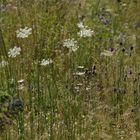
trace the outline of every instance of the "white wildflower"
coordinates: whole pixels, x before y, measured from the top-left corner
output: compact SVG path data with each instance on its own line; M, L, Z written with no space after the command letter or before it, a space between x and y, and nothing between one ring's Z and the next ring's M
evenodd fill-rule
M52 59L48 59L46 60L44 59L42 60L40 65L45 66L53 63Z
M78 50L79 46L74 46L76 47L72 47L71 50L72 51L74 52Z
M77 43L78 42L73 39L65 39L63 43L63 46L69 48L74 47Z
M94 33L93 30L89 29L86 29L89 27L85 26L84 26L83 22L79 22L77 25L80 30L78 33L79 36L82 37L91 37L93 34Z
M92 36L94 32L90 29L82 28L84 29L81 29L78 33L79 36L82 37L91 37Z
M8 62L4 60L3 59L0 63L0 68L2 68L8 65Z
M100 55L103 56L108 56L109 57L113 55L113 52L106 50L103 51L103 53L102 51Z
M17 81L18 83L18 89L20 90L24 89L25 85L25 81L26 80L22 79Z
M78 91L80 90L80 87L79 86L75 86L74 89Z
M20 28L20 29L16 31L18 39L19 38L26 38L31 34L32 30L31 28L26 27L24 28Z
M84 66L78 66L78 69L84 69Z
M86 27L83 25L83 22L80 22L77 24L78 28L82 29Z
M71 50L71 51L75 51L73 52L78 51L76 50L80 47L77 46L77 41L76 41L73 39L65 39L63 43L63 46Z
M91 88L90 87L86 87L86 91L89 91Z
M8 56L14 58L18 55L20 55L21 49L20 47L15 46L14 48L10 49L9 48Z
M74 75L80 76L85 75L85 72L78 72L74 73Z
M20 84L24 83L26 81L23 79L16 81Z

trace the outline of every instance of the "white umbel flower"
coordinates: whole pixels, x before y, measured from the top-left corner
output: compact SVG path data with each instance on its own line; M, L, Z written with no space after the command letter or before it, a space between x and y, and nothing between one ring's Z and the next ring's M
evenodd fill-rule
M101 52L102 53L99 55L104 56L110 57L113 56L113 52L107 50L103 50L105 51Z
M79 69L84 69L84 66L80 66L80 65L76 68Z
M65 47L69 49L74 52L78 50L76 49L80 48L77 46L77 41L76 41L73 39L65 39L63 43L63 47Z
M63 43L63 46L69 48L76 46L77 43L78 42L73 39L65 39Z
M79 36L82 37L91 37L93 34L94 33L93 30L89 29L86 29L89 27L85 26L84 26L83 22L79 22L77 25L80 30L78 33Z
M77 25L77 27L81 29L85 28L84 24L82 23L84 22L79 22Z
M16 31L18 39L19 38L26 38L31 34L32 30L31 28L26 27L24 28L20 28L20 29Z
M26 81L23 79L16 81L20 84L24 83Z
M48 60L43 59L40 64L41 66L45 66L53 63L52 59L46 59Z
M23 90L25 86L25 81L26 80L22 79L17 81L18 85L18 89L21 90Z
M82 37L91 37L92 36L94 32L90 29L82 28L78 33L79 36Z
M10 49L9 48L8 56L12 58L14 58L18 55L20 55L21 49L20 47L15 46L14 48Z
M74 52L78 50L79 46L75 46L70 49L70 50Z
M8 65L8 62L4 60L3 59L0 63L0 68L3 68Z
M80 76L85 75L85 72L78 72L74 73L74 75Z

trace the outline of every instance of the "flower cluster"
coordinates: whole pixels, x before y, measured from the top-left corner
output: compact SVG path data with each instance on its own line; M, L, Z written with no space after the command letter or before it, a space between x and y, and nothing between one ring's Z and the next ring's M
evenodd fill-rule
M46 59L48 60L43 59L40 64L41 66L45 66L53 63L52 59Z
M19 38L27 38L31 33L32 29L27 27L23 28L20 28L20 29L16 31L18 39Z
M83 24L83 22L78 23L77 25L80 30L78 33L78 35L81 37L85 37L83 38L87 37L91 37L93 34L94 33L93 30L89 29L88 30L86 25L85 27Z
M18 89L20 90L24 89L25 85L25 81L26 80L22 79L17 81L18 85Z
M63 46L69 49L74 52L78 50L76 49L80 48L77 46L77 41L76 41L73 39L65 39L63 43Z
M12 58L14 58L18 55L20 55L21 49L20 47L15 46L14 48L10 49L9 48L8 56Z
M4 60L3 59L0 63L0 68L2 68L8 65L8 62Z
M86 27L84 26L83 22L80 22L77 24L78 28L82 29Z

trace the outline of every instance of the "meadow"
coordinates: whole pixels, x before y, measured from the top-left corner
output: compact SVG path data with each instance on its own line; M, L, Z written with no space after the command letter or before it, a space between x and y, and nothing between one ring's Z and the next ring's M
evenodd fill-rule
M0 3L0 140L140 140L140 0L1 0Z

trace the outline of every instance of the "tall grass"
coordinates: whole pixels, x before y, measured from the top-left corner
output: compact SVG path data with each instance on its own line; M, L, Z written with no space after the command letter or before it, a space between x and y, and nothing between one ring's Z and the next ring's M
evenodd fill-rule
M14 0L2 0L0 3L0 84L0 139L5 140L11 140L15 139L20 140L87 140L140 140L140 118L139 114L140 100L140 50L139 46L140 42L140 33L139 12L140 2L136 0L74 0L26 0L22 1ZM81 21L85 27L94 31L92 35L88 37L80 37L78 33L80 30L77 26ZM64 43L66 39L75 39L78 51L71 51L68 47L64 47ZM17 31L26 27L31 28L31 33L28 37L22 38L17 37ZM13 58L9 56L9 51L15 46L22 48L20 54ZM53 61L51 63L43 65L42 62L43 59Z

